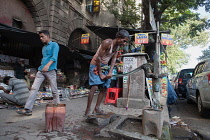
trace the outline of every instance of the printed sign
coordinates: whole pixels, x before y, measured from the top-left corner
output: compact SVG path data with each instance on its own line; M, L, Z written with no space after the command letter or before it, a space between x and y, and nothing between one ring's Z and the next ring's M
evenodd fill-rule
M173 45L173 40L172 35L168 35L168 44L169 46Z
M148 33L136 33L135 36L135 44L147 44L148 42Z
M86 34L82 34L81 40L81 44L88 44L89 42L89 38L90 34L88 33Z
M123 67L123 73L127 73L137 68L137 58L133 57L124 57L123 60L123 64L124 62ZM123 83L127 83L128 77L129 76L124 76L123 79Z
M161 34L161 44L164 45L173 45L173 40L172 35L168 34Z
M154 96L153 98L154 95L152 82L152 78L146 78L146 82L149 96L151 104L152 105L154 105L153 100Z
M167 77L163 77L161 80L161 96L162 96L166 98L167 98L168 91L167 90Z

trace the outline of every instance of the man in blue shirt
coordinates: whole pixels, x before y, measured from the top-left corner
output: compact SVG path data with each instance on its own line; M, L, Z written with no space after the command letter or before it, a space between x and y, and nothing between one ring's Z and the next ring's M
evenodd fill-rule
M53 98L53 102L54 104L58 104L60 103L58 91L57 87L56 74L58 57L59 47L57 43L51 41L49 33L47 30L43 30L39 32L39 35L40 39L44 45L42 49L42 53L43 57L41 62L41 66L39 67L33 84L30 91L30 95L27 101L23 110L18 110L17 112L18 114L27 115L29 116L32 115L32 110L34 103L36 99L36 96L40 87L40 86L46 77L48 79L52 90Z

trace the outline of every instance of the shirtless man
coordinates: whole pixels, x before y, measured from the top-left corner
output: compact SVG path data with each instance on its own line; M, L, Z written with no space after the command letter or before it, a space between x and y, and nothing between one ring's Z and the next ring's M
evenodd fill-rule
M96 53L91 61L90 65L89 76L89 84L91 87L88 98L87 105L85 113L86 118L87 117L91 115L90 109L91 111L91 105L94 94L97 89L98 91L98 87L101 86L102 89L101 90L98 96L97 102L94 109L93 114L103 114L105 113L101 110L100 109L100 105L103 99L104 95L109 87L110 86L113 68L116 61L116 58L118 54L118 51L119 47L125 45L129 40L129 33L125 30L121 30L116 34L116 38L112 40L113 39L107 39L103 41L102 42ZM110 59L112 59L110 68L106 72L102 71L102 67L107 66Z

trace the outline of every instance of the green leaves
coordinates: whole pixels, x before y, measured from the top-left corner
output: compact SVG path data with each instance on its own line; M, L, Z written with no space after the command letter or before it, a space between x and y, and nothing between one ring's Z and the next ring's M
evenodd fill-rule
M102 3L104 3L106 7L110 10L112 14L114 14L116 18L120 21L121 21L121 26L127 28L131 27L132 28L139 28L141 24L140 23L141 19L140 12L141 5L136 5L136 0L113 0L107 1L109 0L103 0Z
M210 57L210 49L206 49L207 50L203 50L202 53L203 53L202 56L200 56L199 55L198 60L202 60L209 59ZM210 46L208 47L210 48Z

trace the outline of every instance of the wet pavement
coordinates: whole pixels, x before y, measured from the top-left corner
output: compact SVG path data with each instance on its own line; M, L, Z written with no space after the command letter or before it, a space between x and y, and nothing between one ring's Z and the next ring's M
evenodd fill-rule
M179 98L176 104L171 105L171 110L170 114L171 118L171 126L172 124L171 130L173 134L174 140L183 140L181 139L188 140L210 140L210 116L205 117L207 118L200 117L199 113L198 112L197 105L195 104L187 104L186 100L183 98Z
M46 134L45 125L45 109L46 105L44 103L34 107L32 116L24 116L17 114L15 110L0 109L0 115L1 119L0 124L0 140L113 140L113 138L107 138L99 136L100 130L104 127L100 127L92 123L88 123L84 117L83 118L84 112L86 107L87 97L80 98L74 99L67 101L61 101L61 103L66 104L66 115L64 127L64 132L58 132L54 131ZM127 111L125 108L117 108L113 105L104 105L102 102L101 108L106 112L112 112L120 115L129 115L137 117L142 114L142 109L133 109L129 108ZM95 104L97 96L94 96L92 107L93 108Z

